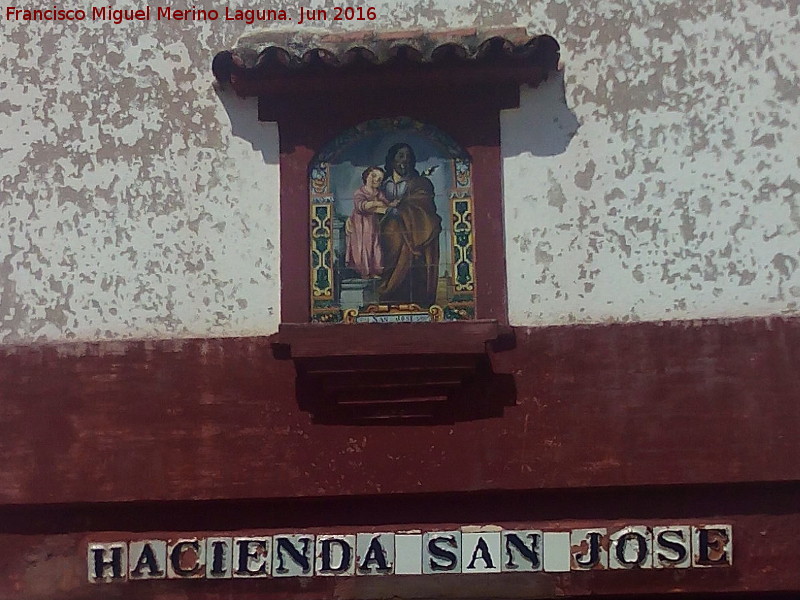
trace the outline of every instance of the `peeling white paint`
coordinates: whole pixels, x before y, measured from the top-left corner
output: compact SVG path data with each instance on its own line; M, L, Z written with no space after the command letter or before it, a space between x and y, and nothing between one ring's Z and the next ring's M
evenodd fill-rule
M596 0L579 4L560 1L374 1L379 18L365 26L390 29L525 25L531 33L550 33L562 44L563 76L522 94L522 107L502 116L509 309L512 322L521 325L781 314L797 312L800 295L800 209L797 150L798 127L797 5L778 1L716 3ZM0 25L0 200L0 344L52 340L271 334L279 324L279 225L277 127L256 121L255 103L214 91L210 69L211 57L253 27L238 22L28 23L3 20ZM330 22L330 30L362 28L364 23ZM291 14L307 3L287 2L281 5ZM128 0L116 8L139 8ZM216 7L202 0L197 8Z

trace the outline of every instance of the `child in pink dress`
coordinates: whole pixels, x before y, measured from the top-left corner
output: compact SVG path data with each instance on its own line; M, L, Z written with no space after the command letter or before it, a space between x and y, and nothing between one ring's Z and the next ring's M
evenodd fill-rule
M380 240L380 215L384 215L391 205L380 189L384 176L384 171L380 167L370 166L362 174L362 187L355 191L353 201L354 205L353 212L346 224L347 243L346 258L346 265L357 271L362 279L379 278L383 270Z

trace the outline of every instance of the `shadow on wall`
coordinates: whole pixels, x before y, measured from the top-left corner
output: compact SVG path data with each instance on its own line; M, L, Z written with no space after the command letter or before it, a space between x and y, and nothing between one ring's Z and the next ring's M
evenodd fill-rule
M504 158L526 153L536 156L553 156L563 153L578 130L580 125L577 118L567 105L563 70L553 74L536 89L525 88L521 89L520 108L502 112L502 152ZM277 125L273 123L264 123L258 120L258 103L256 98L240 98L231 89L223 90L215 82L214 89L229 118L233 135L248 142L254 150L260 151L266 164L279 164L279 149Z
M230 89L222 90L216 82L213 87L227 114L230 121L232 135L248 142L254 150L261 152L264 162L273 165L279 164L279 142L277 124L261 122L258 118L258 98L242 98Z
M521 88L520 108L504 112L502 116L502 150L504 158L526 153L536 156L554 156L565 152L571 140L578 131L580 124L576 116L567 105L565 92L564 73L560 71L553 74L535 89Z

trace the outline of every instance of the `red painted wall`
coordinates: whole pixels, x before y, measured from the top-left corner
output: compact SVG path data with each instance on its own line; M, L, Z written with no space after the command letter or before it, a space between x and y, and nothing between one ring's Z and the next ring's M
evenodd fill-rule
M272 585L269 595L253 582L139 582L101 589L85 583L85 541L139 532L228 531L252 528L345 528L434 523L519 523L558 527L650 523L731 523L734 528L736 557L733 568L687 573L682 581L664 573L543 575L551 594L800 590L800 561L795 550L800 530L800 402L800 319L751 319L742 321L559 327L516 330L517 348L493 355L494 371L514 375L517 404L504 408L502 417L430 426L336 426L315 424L295 403L293 362L274 359L268 338L104 343L2 348L0 360L0 598L183 597L191 587L193 598L276 597L289 591L299 597L366 597L386 583L313 582L307 590L285 583ZM397 589L409 596L428 593L433 582L407 582ZM476 576L473 592L491 584L491 576ZM64 594L39 590L46 580ZM505 578L495 589L519 590Z
M0 481L0 500L5 504L20 504L238 498L272 498L409 493L799 480L800 476L800 401L800 320L771 319L724 322L618 325L516 329L517 348L494 355L495 371L514 374L518 405L504 408L503 417L435 426L317 426L295 403L293 362L273 358L268 338L106 343L3 348L0 352L0 459L4 466Z

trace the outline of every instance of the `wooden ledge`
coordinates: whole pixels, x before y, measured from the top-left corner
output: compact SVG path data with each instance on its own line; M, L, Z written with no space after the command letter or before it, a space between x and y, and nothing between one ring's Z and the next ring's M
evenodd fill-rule
M486 354L489 349L501 350L513 337L513 329L494 320L477 320L427 323L355 324L351 325L310 323L306 324L281 324L278 333L273 339L273 343L286 347L292 358L334 357L341 356L427 355L438 354Z
M513 403L513 395L505 394L502 400L489 390L510 389L497 383L504 377L492 373L489 353L514 347L514 330L493 320L459 322L388 324L282 324L273 341L276 356L293 359L297 373L296 386L298 404L319 422L344 423L428 422L437 423L498 415L504 405Z

